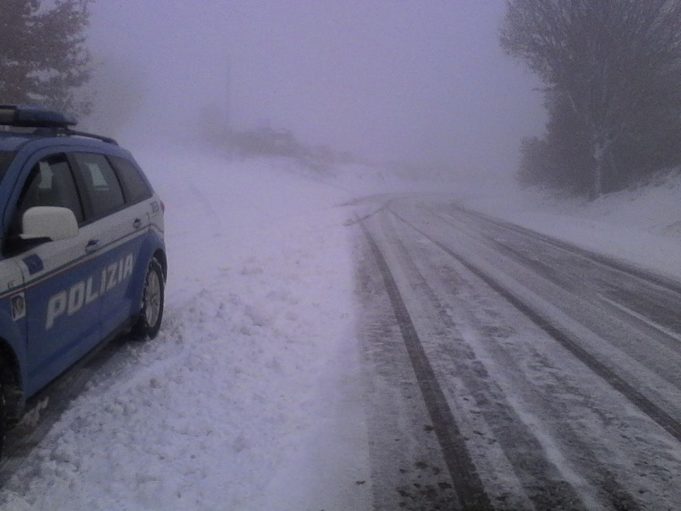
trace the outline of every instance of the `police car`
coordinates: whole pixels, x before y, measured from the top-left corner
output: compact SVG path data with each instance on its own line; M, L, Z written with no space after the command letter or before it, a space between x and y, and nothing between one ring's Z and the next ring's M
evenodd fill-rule
M41 108L11 105L0 108L0 443L6 429L20 418L25 401L93 349L116 336L129 331L141 338L156 336L161 325L167 264L163 236L163 204L130 154L111 139L73 130L76 121L68 116Z

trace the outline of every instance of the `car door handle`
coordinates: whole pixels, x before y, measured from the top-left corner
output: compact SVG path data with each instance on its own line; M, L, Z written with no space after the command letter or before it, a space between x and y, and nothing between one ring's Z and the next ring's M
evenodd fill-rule
M139 229L142 225L142 220L138 218L136 219L135 219L133 223L133 227L136 229Z
M85 252L87 253L91 253L97 251L100 247L100 241L97 239L91 239L87 244L85 248Z

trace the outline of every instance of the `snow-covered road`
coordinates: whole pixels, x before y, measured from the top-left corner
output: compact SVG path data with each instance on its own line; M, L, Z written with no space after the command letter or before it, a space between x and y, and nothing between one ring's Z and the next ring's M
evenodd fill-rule
M673 509L681 500L678 478L681 473L681 331L677 312L681 306L681 285L672 281L535 234L461 210L449 201L418 198L390 200L364 219L371 248L365 258L365 300L383 313L366 312L364 341L372 382L371 442L382 446L373 449L375 498L379 509L435 509L437 505L508 509ZM432 455L433 443L439 444L439 454ZM380 292L390 296L380 306Z

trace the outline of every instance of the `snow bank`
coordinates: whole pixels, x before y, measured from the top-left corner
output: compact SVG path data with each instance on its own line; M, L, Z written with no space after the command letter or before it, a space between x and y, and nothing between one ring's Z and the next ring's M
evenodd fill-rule
M467 186L457 192L458 201L466 206L510 221L549 235L567 240L587 248L681 280L681 177L668 178L647 186L606 195L594 201L562 198L537 189L521 190L513 186L494 187L492 182L481 188Z
M319 505L318 509L360 509L367 506L370 484L357 493L355 481L367 479L366 434L361 409L340 418L340 410L357 399L357 347L354 335L353 264L349 230L344 225L350 212L337 206L349 197L343 189L313 180L291 162L270 160L233 162L188 151L164 156L168 151L135 152L165 203L169 268L165 322L157 340L142 344L126 343L119 362L94 378L86 391L76 399L0 492L0 508L8 510L67 509L71 510L302 509L301 503ZM336 488L336 494L322 494L324 488Z

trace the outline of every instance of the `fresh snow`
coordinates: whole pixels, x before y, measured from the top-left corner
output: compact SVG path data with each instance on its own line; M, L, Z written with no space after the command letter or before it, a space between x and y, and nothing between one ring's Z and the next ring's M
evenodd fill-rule
M474 188L469 186L457 193L459 202L472 209L476 209L546 234L566 240L587 248L671 277L681 281L681 173L659 179L646 186L606 195L594 201L562 197L537 189L521 190L514 186Z
M352 212L338 205L350 198L345 190L305 176L315 175L286 160L230 162L221 157L201 156L189 151L163 158L143 152L137 156L165 203L169 267L164 324L158 339L143 344L127 343L113 374L96 375L85 392L76 399L0 491L0 503L3 510L296 509L368 509L371 484L356 484L369 479L364 417L359 398L357 348L354 327L354 263L350 245L351 230L344 226Z
M37 447L21 463L0 492L1 510L278 510L359 510L371 508L371 486L357 338L353 236L357 235L353 199L371 194L449 189L452 196L465 205L680 278L681 274L681 185L672 179L658 186L609 196L592 203L573 200L551 200L535 191L501 191L494 181L483 187L442 182L436 185L391 177L389 172L358 165L318 172L287 159L233 160L187 147L135 152L165 203L170 274L166 292L164 327L156 340L142 344L126 343L68 407Z

